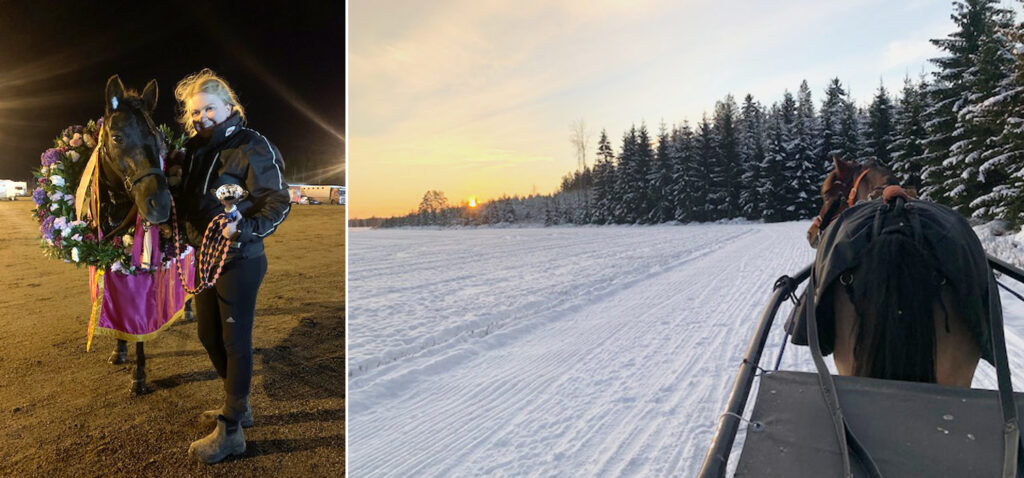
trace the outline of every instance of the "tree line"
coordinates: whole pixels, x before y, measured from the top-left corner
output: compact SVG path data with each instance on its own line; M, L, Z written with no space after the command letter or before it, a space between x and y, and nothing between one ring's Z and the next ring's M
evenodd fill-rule
M384 226L417 225L465 225L525 222L552 224L646 224L721 220L740 218L773 222L812 218L820 207L819 188L835 157L861 162L872 160L891 168L905 185L916 187L922 197L950 206L965 216L980 220L1003 219L1016 226L1024 221L1024 25L1017 23L1012 11L1001 7L996 0L953 1L955 31L944 38L931 40L943 53L932 61L937 68L931 75L905 79L900 91L893 93L880 83L867 107L859 107L839 78L831 79L817 104L806 81L767 106L748 94L739 103L729 94L695 124L660 125L654 138L644 122L624 132L616 150L606 131L600 133L593 168L585 165L563 177L559 190L553 194L498 198L476 208L446 205L388 219L376 218L362 225ZM579 151L583 123L573 123L572 141Z

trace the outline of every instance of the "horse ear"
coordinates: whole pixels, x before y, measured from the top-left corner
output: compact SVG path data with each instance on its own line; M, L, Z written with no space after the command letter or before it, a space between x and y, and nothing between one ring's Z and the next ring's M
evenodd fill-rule
M146 107L151 115L155 110L155 107L157 103L158 93L158 86L156 80L154 79L148 82L142 93L142 98Z
M117 110L125 95L124 92L124 87L118 75L115 74L109 78L106 87L105 99L106 111L106 116Z
M849 162L842 159L838 156L833 156L834 169L840 174L844 174L851 169L853 165Z

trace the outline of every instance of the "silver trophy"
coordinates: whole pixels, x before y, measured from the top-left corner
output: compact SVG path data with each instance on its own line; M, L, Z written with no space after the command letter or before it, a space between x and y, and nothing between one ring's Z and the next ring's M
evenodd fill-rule
M238 184L226 184L217 188L214 194L217 198L224 206L227 216L230 221L236 220L240 215L235 205L247 196L248 192Z

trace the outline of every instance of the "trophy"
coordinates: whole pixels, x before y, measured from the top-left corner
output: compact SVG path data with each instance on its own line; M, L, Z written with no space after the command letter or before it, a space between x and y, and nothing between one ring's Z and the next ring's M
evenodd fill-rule
M217 198L224 206L229 222L238 219L239 215L236 205L249 194L239 184L226 184L217 188L214 194Z

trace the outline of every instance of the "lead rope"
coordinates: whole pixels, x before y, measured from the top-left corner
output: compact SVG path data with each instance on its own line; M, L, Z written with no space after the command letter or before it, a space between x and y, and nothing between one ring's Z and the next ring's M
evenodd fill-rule
M176 256L180 259L175 261L178 275L183 287L187 293L194 295L207 288L213 287L221 272L226 259L230 240L220 233L229 221L226 213L221 213L213 218L206 229L200 249L197 253L197 258L199 265L196 275L196 288L189 288L181 268L181 243L174 201L171 197L172 219ZM215 258L219 258L215 270L213 267Z

